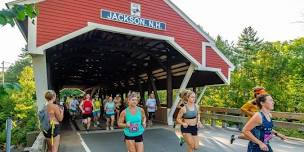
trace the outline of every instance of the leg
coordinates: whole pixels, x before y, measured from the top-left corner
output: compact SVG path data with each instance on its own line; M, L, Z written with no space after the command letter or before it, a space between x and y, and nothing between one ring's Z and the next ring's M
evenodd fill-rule
M193 152L194 148L194 143L191 133L183 133L183 136L187 144L187 152Z
M115 116L115 115L112 115L111 118L111 128L112 130L114 126Z
M136 151L137 152L144 152L144 146L143 142L137 142L135 143Z
M127 148L128 152L136 152L136 150L135 141L133 140L125 140L125 141Z
M58 150L60 142L60 135L56 135L58 136L54 137L54 143L52 147L52 152L58 152Z
M100 112L98 112L97 115L97 123L99 126L100 116Z
M152 113L150 112L148 112L148 126L151 126L152 124L152 120L151 122L152 117Z
M52 152L52 150L51 139L50 138L46 138L47 140L47 152Z
M91 117L88 117L87 120L87 130L91 129L90 128L91 122Z
M116 116L117 125L118 127L118 122L120 113L118 109L117 111L117 118Z
M199 139L197 135L193 136L192 136L194 143L194 150L197 150L199 147Z
M106 115L106 128L108 131L110 123L110 117L109 119Z

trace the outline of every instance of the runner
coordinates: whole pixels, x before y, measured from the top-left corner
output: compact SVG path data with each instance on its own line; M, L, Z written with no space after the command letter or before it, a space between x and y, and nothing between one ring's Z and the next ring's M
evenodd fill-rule
M128 94L128 107L124 110L121 112L119 120L119 127L124 128L124 133L126 146L128 151L131 152L143 152L144 150L143 137L144 128L146 127L146 120L145 111L141 108L137 106L137 105L139 101L139 97L137 93L133 92Z
M151 127L153 125L153 121L155 118L155 113L157 109L156 99L155 98L153 93L151 93L149 97L149 99L147 99L146 103L148 114L148 125Z
M114 97L115 109L115 116L117 123L118 126L119 113L120 114L122 106L122 102L121 104L122 100L121 102L121 97L117 94L115 98Z
M106 121L107 119L106 126L106 130L114 130L115 113L115 105L114 101L113 101L111 96L110 96L106 104L105 105L104 109L105 111Z
M181 131L184 138L187 144L187 151L189 152L193 152L193 151L198 149L199 144L198 133L198 128L201 128L202 126L201 122L200 121L199 107L195 104L196 97L194 92L190 90L185 90L180 94L184 95L182 97L182 99L188 102L180 109L178 114L177 117L177 123L181 124Z
M71 95L70 95L66 98L65 105L67 110L71 109L70 108L70 103L71 103L73 99Z
M73 97L73 99L70 103L70 104L69 108L70 107L69 111L73 121L74 120L75 120L77 112L77 108L79 105L79 101L75 98L77 97Z
M176 123L175 121L174 125L175 131L176 136L179 138L179 143L181 147L183 145L185 141L180 129L181 125ZM187 92L183 91L179 94L180 99L179 104L178 102L177 108L180 109L186 105L187 101L183 100L182 97L186 95L183 95Z
M256 97L261 94L267 94L266 90L264 89L266 88L260 87L254 87L253 90L254 95L254 99L251 100L246 103L240 108L243 113L245 113L248 118L248 121L257 111L258 113L258 107L256 103ZM241 135L239 135L236 139L234 134L233 136L232 134L230 141L231 144L233 144L233 142L237 139L241 139L248 140L248 138L241 133Z
M270 139L274 136L273 135L277 136L283 140L287 139L284 135L280 134L271 128L273 128L273 123L271 117L272 117L270 111L273 110L274 104L274 102L272 98L269 94L263 94L258 96L256 102L258 107L261 109L260 112L255 113L251 119L247 122L243 129L243 132L246 137L250 140L248 145L247 152L261 152L265 151L269 152L273 152L273 151L269 143Z
M92 114L93 106L92 101L90 97L90 94L86 94L85 98L81 103L79 107L81 109L83 118L83 122L86 126L86 127L87 132L90 128L91 123L91 119L93 115Z
M51 127L47 132L43 132L43 133L47 140L48 150L48 151L57 152L58 150L59 145L60 141L60 124L59 122L63 120L64 112L62 107L61 109L58 105L54 104L54 103L56 99L56 93L52 90L48 90L47 92L46 90L45 96L47 107L46 106L48 114Z
M101 106L101 101L98 95L98 93L93 100L93 111L94 123L94 127L96 127L100 124L99 122L100 118Z

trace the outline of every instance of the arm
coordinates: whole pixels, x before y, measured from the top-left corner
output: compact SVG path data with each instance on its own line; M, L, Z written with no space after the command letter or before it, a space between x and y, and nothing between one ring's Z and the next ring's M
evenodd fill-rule
M249 111L250 104L252 104L248 102L246 103L240 108L242 112L244 112L247 116L251 117L256 113Z
M105 111L106 111L107 103L105 103L104 110Z
M69 107L72 107L72 103L75 101L73 100L69 103Z
M63 116L64 112L63 111L59 106L56 105L52 108L54 108L54 112L55 116L58 121L62 121L63 120Z
M148 106L148 100L146 100L145 105L147 108Z
M125 122L124 124L125 118L125 114L126 114L125 110L123 110L120 115L119 118L118 122L118 126L121 128L125 128L129 127Z
M83 106L83 102L82 100L79 106L80 109L83 113L84 111Z
M178 103L177 108L181 108L181 104L183 103L181 99Z
M266 144L265 144L254 136L251 132L251 130L262 123L262 120L259 113L256 113L245 125L242 132L243 132L246 137L251 141L259 145L260 149L265 150L263 151L268 151L268 148Z
M280 140L286 140L287 138L285 135L281 134L275 130L272 130L272 134L280 138L282 139Z
M183 125L183 126L186 125L187 125L187 124L183 122L183 118L182 117L185 112L186 111L184 107L180 109L176 119L177 123Z
M146 126L146 118L145 111L141 108L142 122L143 127L145 128Z

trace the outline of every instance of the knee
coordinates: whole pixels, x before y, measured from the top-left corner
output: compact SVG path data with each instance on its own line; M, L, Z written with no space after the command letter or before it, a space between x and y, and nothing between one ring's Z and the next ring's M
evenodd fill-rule
M198 145L193 143L194 144L190 144L189 147L194 150L196 150L200 147Z
M191 149L195 149L195 144L189 144L189 148Z
M135 147L130 147L128 151L131 152L136 152L136 151Z
M200 147L198 145L194 145L193 149L196 150Z

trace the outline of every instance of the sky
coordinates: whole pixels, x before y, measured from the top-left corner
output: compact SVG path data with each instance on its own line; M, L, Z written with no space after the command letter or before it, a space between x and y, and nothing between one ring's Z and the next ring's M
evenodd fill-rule
M201 25L205 31L213 37L220 35L225 39L231 41L237 41L238 37L244 28L248 26L251 26L258 31L258 36L267 41L281 41L290 40L304 36L304 0L170 0L173 2L182 10L197 24ZM0 28L0 62L4 61L12 63L17 60L22 48L26 45L25 41L17 26L13 27L7 25ZM0 10L5 7L5 3L12 0L0 0Z

